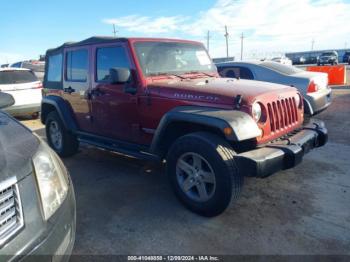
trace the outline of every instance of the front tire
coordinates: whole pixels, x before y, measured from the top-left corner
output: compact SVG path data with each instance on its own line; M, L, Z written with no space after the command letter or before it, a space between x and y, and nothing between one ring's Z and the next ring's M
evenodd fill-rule
M56 153L62 157L66 157L74 155L78 151L79 143L75 135L69 132L65 127L61 119L55 110L47 115L45 124L47 141L50 146Z
M204 216L211 217L221 214L228 206L232 198L236 200L239 196L243 185L243 178L239 173L233 158L235 153L226 141L216 135L204 132L199 132L186 135L176 140L169 150L167 158L167 172L169 176L171 184L176 195L183 204L192 211Z

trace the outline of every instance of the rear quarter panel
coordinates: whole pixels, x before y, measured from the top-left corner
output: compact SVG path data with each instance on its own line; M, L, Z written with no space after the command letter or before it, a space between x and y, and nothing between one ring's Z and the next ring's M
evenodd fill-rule
M279 73L272 70L266 69L260 67L258 68L257 68L255 72L256 74L256 80L269 82L274 83L281 84L289 86L293 86L298 89L298 90L304 97L306 94L307 88L309 81L308 79L305 79L297 77L290 76L282 74Z

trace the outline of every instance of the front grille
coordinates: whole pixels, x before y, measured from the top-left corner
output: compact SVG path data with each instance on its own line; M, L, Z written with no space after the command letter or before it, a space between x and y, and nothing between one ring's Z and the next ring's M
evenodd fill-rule
M4 244L11 237L19 231L24 225L23 220L23 216L20 198L16 179L13 178L0 183L0 245Z
M268 109L268 113L270 121L270 127L272 132L276 132L288 127L298 122L298 115L296 102L294 97L292 98L287 98L271 102L267 104Z

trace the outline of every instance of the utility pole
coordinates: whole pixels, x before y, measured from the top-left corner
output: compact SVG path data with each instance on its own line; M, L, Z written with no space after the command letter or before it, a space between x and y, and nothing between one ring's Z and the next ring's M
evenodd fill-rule
M228 41L228 39L229 36L226 24L225 27L225 35L224 35L226 39L226 49L227 59L229 56Z
M345 42L344 47L345 50L347 47L347 42Z
M116 33L119 31L116 31L116 28L114 23L113 26L113 31L114 37L116 37Z
M208 29L207 34L207 48L209 54L210 46L210 32Z
M243 41L245 37L244 36L243 31L240 38L241 38L241 62L243 59Z
M313 51L314 47L315 40L313 39L312 38L311 47L311 51Z

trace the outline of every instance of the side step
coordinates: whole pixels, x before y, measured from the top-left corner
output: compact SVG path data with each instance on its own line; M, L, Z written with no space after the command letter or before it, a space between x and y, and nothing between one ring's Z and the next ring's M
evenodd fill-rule
M110 139L95 135L80 132L77 134L79 141L99 148L104 149L118 153L133 157L138 159L142 159L148 161L156 162L160 162L162 160L158 156L151 154L147 152L147 147L122 141Z

